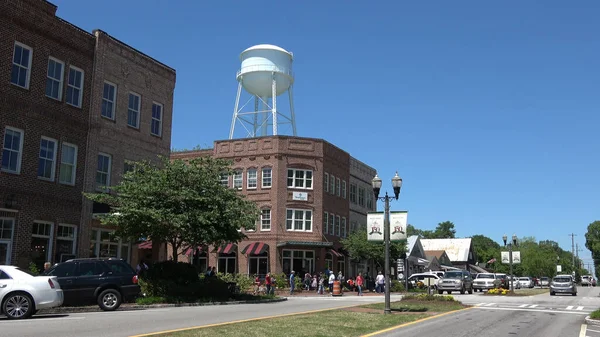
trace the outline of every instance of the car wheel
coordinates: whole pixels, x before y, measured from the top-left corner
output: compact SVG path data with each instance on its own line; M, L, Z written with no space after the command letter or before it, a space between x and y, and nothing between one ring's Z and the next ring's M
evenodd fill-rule
M550 292L550 296L554 296L556 294L554 292Z
M31 316L35 310L34 305L32 298L28 294L22 293L13 293L6 298L3 304L3 312L7 317L9 319L23 319L27 318Z
M473 288L471 287L468 292L469 294L473 294Z
M443 293L443 291L442 290L438 290L438 294L442 295Z
M121 305L122 297L119 291L115 289L107 289L102 291L98 297L98 304L101 309L105 311L113 311L117 309Z
M452 294L452 291L447 291L448 296L449 295Z
M576 291L575 293L572 293L572 296L577 296L577 295Z
M460 291L460 294L465 294L466 290L465 291L464 285L463 287Z

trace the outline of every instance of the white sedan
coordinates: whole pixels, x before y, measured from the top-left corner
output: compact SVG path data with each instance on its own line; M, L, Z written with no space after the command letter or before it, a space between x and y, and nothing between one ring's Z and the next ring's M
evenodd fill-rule
M22 269L15 266L0 265L0 314L4 314L10 319L22 319L27 318L34 314L39 310L59 306L63 304L63 292L55 276L33 276Z

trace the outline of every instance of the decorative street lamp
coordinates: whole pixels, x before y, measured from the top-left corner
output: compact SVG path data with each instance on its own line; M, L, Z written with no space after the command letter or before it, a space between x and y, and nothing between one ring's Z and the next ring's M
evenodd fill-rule
M508 245L507 242L507 235L505 234L504 233L503 238L504 246L509 248L509 262L511 279L510 288L510 292L514 294L514 282L515 278L513 274L513 254L512 256L513 249L513 245L516 246L517 244L517 237L514 233L512 237L512 242L508 242Z
M382 180L376 175L372 181L373 192L376 200L384 201L385 205L384 210L384 231L385 253L385 286L384 290L385 294L385 305L384 314L391 314L390 301L390 288L391 284L390 275L390 239L390 208L389 204L392 197L388 196L387 190L384 197L379 197L380 190L382 185ZM395 175L392 179L392 184L395 200L398 200L402 184L402 180L398 175L397 171Z

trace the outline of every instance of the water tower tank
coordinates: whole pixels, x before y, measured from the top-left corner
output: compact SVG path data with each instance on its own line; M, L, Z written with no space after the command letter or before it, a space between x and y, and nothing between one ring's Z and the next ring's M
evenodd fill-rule
M267 44L262 44L253 46L243 51L240 56L241 62L241 67L237 74L237 79L242 85L246 91L259 97L265 97L272 98L273 76L275 72L276 88L276 96L283 94L292 85L294 80L292 70L292 66L293 54L280 47Z

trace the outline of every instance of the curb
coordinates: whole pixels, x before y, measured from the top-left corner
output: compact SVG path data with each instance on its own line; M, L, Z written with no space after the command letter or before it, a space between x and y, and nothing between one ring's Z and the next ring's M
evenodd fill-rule
M595 319L591 319L590 316L586 316L585 319L586 324L596 326L600 326L600 320Z
M130 305L125 304L115 311L128 311L160 308L183 307L193 307L204 306L225 305L254 304L274 303L287 301L287 298L277 298L275 299L253 300L236 301L195 303L169 303L161 304L139 305L136 304ZM80 307L59 307L48 309L44 309L40 310L40 314L76 313L97 312L104 312L97 306L84 306Z

